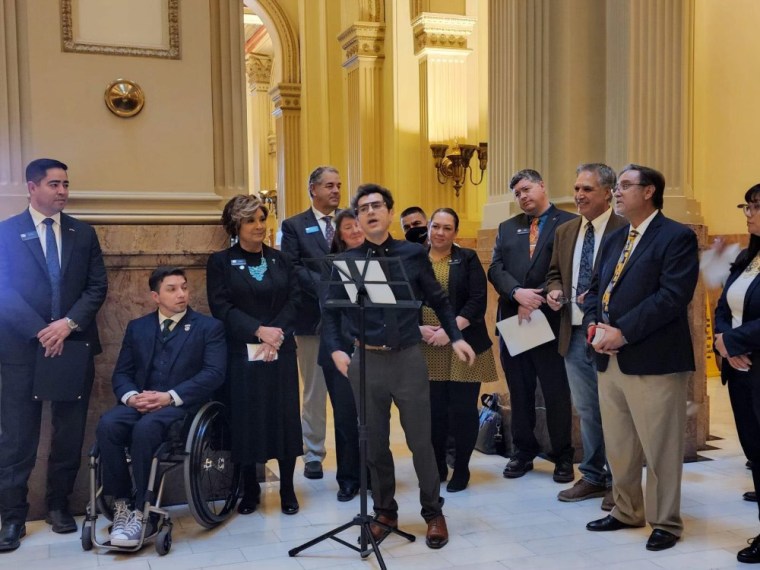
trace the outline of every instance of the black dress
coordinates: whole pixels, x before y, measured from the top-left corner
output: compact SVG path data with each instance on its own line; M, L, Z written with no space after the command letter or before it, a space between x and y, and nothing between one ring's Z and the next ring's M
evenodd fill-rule
M295 339L293 335L299 293L295 270L285 256L278 251L265 246L261 255L246 252L238 244L228 249L211 255L207 267L207 286L209 306L213 315L225 324L229 355L226 387L232 422L232 460L241 464L264 463L269 459L294 459L303 454ZM286 337L278 353L278 359L271 362L248 362L246 344L260 342L254 332L262 325L282 328ZM251 275L249 267L255 268L260 266L262 253L266 261L267 268L260 281Z

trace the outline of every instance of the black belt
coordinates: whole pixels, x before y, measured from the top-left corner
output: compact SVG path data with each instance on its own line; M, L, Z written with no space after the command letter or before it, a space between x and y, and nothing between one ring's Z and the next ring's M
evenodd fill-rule
M390 352L394 351L399 352L416 345L418 343L411 343L413 344L402 345L404 346L395 347L383 345L375 345L365 344L364 348L369 351L380 352ZM354 341L354 346L361 349L361 344L358 339Z

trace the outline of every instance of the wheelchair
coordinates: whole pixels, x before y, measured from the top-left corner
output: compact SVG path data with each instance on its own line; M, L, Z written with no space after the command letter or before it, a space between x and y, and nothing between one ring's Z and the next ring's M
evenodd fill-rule
M173 525L169 512L162 507L166 476L182 466L188 506L197 523L210 530L225 521L233 511L238 499L242 469L231 461L231 429L224 405L214 400L205 404L194 416L190 415L172 425L167 438L154 454L143 513L143 534L137 545L128 547L112 545L109 540L101 542L97 537L96 529L99 512L111 522L113 518L113 499L102 494L102 470L99 459L99 451L97 441L88 455L90 497L82 527L81 542L83 550L88 551L94 547L121 552L136 552L147 543L154 542L156 552L162 556L171 550Z

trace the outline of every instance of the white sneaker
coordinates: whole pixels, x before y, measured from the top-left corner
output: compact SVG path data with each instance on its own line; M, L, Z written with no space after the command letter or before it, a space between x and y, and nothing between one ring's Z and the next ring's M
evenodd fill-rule
M116 546L131 547L137 546L140 542L142 537L143 523L143 515L142 511L136 510L131 512L129 517L125 525L119 534L112 534L111 539L111 544Z
M122 499L115 501L113 505L113 521L110 536L111 540L123 532L131 513L126 500Z

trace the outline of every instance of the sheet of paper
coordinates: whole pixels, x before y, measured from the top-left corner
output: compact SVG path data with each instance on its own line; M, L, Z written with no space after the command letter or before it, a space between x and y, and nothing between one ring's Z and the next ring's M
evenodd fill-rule
M387 279L378 261L376 260L369 260L369 265L365 277L366 287L369 298L373 303L386 304L395 304L396 300L394 295L389 285L387 285ZM357 288L353 283L349 283L350 279L350 272L345 260L335 260L334 264L340 269L339 273L344 284L344 286L351 302L356 302L357 294ZM361 275L364 271L366 260L355 260L357 268ZM372 283L370 282L383 282L381 283Z
M264 360L264 352L257 356L256 355L259 350L263 345L260 343L251 343L247 344L248 360L251 362ZM278 360L278 354L275 354L273 360Z
M511 356L515 356L521 353L552 340L556 338L543 312L537 309L530 314L530 321L523 321L522 324L518 324L518 315L503 320L496 323L497 328Z

